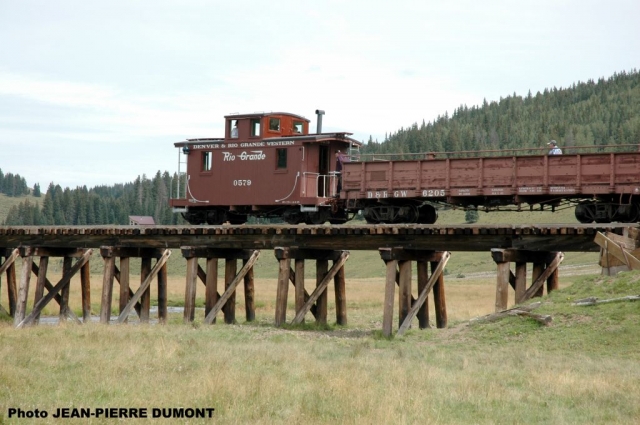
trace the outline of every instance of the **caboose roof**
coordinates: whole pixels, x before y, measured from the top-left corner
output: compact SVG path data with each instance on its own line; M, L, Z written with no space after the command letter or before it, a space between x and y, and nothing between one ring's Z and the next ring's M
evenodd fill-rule
M346 142L358 147L362 146L362 143L353 138L349 137L353 133L343 132L336 132L332 133L326 133L302 135L294 135L279 137L273 137L265 139L260 139L260 141L276 142L279 141L292 141L290 140L306 142L317 142L317 143L326 141L339 140ZM202 143L225 143L225 139L219 138L197 138L193 139L188 139L184 141L174 143L174 147L181 147L195 143L201 142Z
M257 112L253 113L238 114L236 113L224 116L225 119L230 119L253 118L261 118L267 116L280 116L284 115L288 116L308 122L310 122L310 120L304 117L299 115L286 112Z

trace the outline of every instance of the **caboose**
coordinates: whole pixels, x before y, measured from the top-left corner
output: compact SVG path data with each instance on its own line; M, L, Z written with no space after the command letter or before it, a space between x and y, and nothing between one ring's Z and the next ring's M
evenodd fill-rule
M179 168L187 168L184 185L170 202L175 212L180 212L190 224L243 224L250 216L283 218L289 224L305 223L318 224L328 221L337 224L346 222L349 218L345 209L339 207L339 194L340 176L336 153L342 155L362 145L345 132L331 133L322 133L322 117L325 111L317 110L318 123L316 133L309 133L310 120L295 114L280 112L226 115L225 120L225 138L211 138L191 139L173 144L179 149Z

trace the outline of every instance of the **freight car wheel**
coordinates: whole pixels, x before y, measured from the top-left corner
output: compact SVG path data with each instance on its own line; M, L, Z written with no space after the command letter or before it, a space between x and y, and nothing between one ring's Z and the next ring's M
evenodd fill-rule
M418 223L425 224L434 224L437 220L438 216L437 211L432 205L424 205L418 209L419 216L418 219Z
M576 206L575 211L575 216L577 220L581 223L585 224L592 223L595 217L595 205L588 203L583 203Z

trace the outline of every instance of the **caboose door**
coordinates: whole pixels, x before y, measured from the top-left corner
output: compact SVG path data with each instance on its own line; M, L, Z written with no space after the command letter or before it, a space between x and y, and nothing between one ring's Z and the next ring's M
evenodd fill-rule
M325 145L319 145L318 170L318 197L327 197L328 195L327 191L328 191L330 187L328 179L329 173L329 146Z

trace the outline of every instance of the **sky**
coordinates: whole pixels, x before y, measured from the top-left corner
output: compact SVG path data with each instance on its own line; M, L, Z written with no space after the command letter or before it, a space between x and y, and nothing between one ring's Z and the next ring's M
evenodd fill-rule
M383 140L386 135L423 121L430 122L464 104L470 107L511 95L541 92L640 68L640 0L437 1L377 0L270 1L258 0L91 0L0 0L0 170L23 176L31 188L37 182L44 191L51 181L64 187L108 185L133 181L139 176L153 177L158 170L172 173L178 170L178 151L172 144L191 138L224 136L224 115L262 111L284 111L306 116L315 132L315 109L324 109L323 131L349 131L359 141Z

